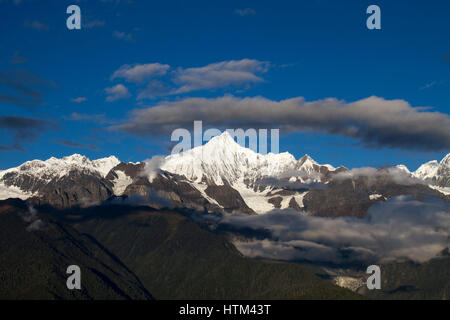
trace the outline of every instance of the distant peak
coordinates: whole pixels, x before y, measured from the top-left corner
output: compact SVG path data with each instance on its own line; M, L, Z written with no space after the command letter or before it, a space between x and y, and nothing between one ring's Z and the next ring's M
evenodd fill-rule
M63 157L62 159L65 160L89 160L86 156L82 155L75 153L77 154L71 154L73 155Z
M108 156L110 157L100 158L93 161L103 161L101 160L105 161L108 160L116 162L120 162L120 161L116 156L112 155Z
M228 131L224 131L219 135L217 135L213 137L213 139L216 138L232 138L232 137Z
M311 163L316 164L318 163L307 154L306 154L301 158L299 160L300 165L302 165L307 162L313 162Z
M224 132L223 131L221 135L218 136L228 137L232 138L231 134L226 130Z
M449 153L441 160L440 164L443 165L450 166L450 153Z
M211 142L213 140L218 141L232 141L236 143L233 136L227 131L225 131L221 133L221 134L210 139Z
M230 146L234 148L235 147L241 147L240 144L235 141L233 136L229 133L229 132L225 131L219 135L215 136L212 138L206 143L205 143L204 147L208 148L208 147L220 145L221 146Z
M409 173L410 171L406 165L400 164L398 165L396 165L395 168L400 169L398 170L404 171Z

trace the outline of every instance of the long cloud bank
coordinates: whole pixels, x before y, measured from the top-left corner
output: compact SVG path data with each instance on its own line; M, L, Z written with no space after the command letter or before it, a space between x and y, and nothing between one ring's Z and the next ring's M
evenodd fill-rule
M121 125L110 127L111 130L116 130L139 136L169 135L176 128L192 128L193 120L202 120L205 126L221 128L280 128L282 133L299 132L319 132L356 139L368 147L383 147L437 151L448 150L450 146L450 119L448 115L421 107L413 107L405 100L387 100L374 96L349 103L333 98L308 102L301 97L277 101L267 99L262 97L240 98L231 95L217 98L191 98L170 102L163 102L153 107L133 110L130 119Z
M418 201L406 196L401 196L372 207L367 216L363 219L344 217L334 219L301 215L297 212L289 211L275 211L267 214L255 216L242 216L228 215L222 218L219 224L245 229L264 230L272 235L265 239L256 239L249 241L236 241L235 245L245 256L285 260L303 260L315 262L343 264L359 264L384 263L393 261L408 260L423 262L437 256L446 248L450 246L450 205L442 201L430 198L423 201Z

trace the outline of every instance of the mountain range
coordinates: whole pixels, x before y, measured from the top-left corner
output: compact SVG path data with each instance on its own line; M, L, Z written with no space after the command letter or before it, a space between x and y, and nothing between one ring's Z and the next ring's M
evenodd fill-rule
M7 299L221 299L235 299L361 298L360 294L373 298L446 298L450 292L448 268L449 262L448 248L424 264L405 260L393 261L383 265L383 290L377 293L364 290L364 271L361 266L326 264L309 260L288 260L247 256L239 245L260 242L269 246L277 240L270 230L249 225L215 224L211 217L248 218L274 217L278 212L290 212L283 219L312 216L331 218L345 216L364 218L372 208L404 194L420 201L429 196L450 203L450 154L440 161L428 161L412 173L404 164L377 169L367 168L350 169L317 163L308 154L297 160L291 153L259 154L241 146L226 132L202 146L180 153L136 163L122 162L114 156L95 160L76 154L59 159L28 161L17 167L0 171L0 214L1 220L0 273L3 283L0 297ZM83 269L83 277L90 282L81 292L65 289L65 267L76 262ZM292 241L296 251L303 252L309 250L306 241ZM288 248L289 241L281 244L281 253ZM349 255L352 249L344 247L342 253Z
M288 152L277 154L259 154L236 143L229 133L225 132L203 145L184 152L163 157L156 157L140 163L122 162L114 156L90 161L87 157L77 154L58 159L53 157L45 161L38 160L28 161L17 167L0 171L0 199L15 198L25 199L34 204L48 204L57 208L85 207L99 204L105 201L136 202L160 208L164 207L187 208L203 212L260 214L279 209L290 209L307 214L326 216L352 216L363 217L371 205L398 195L411 195L417 198L431 196L450 201L450 153L439 162L435 160L425 163L413 172L403 165L378 169L368 168L350 170L342 166L334 167L329 164L318 164L308 154L297 160Z

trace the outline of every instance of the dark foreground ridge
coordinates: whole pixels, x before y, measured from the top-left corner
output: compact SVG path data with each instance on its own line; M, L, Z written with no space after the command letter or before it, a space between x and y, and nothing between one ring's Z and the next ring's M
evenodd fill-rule
M135 274L131 271L112 254L91 237L82 234L66 223L62 223L48 215L38 214L26 206L24 202L14 199L0 202L0 299L152 299L152 295L147 291ZM68 290L66 284L67 277L66 270L69 265L78 265L82 272L82 290Z
M171 210L157 210L145 207L113 206L94 207L73 211L54 211L50 213L40 212L33 216L35 227L30 228L30 223L24 221L23 217L31 214L25 203L19 200L0 201L1 249L0 254L1 264L0 277L4 279L0 292L0 297L4 299L149 299L153 296L157 299L353 299L362 297L348 290L338 287L316 276L298 264L246 259L223 237L203 229L186 217ZM82 291L71 291L66 288L66 267L72 264L78 264L82 271Z

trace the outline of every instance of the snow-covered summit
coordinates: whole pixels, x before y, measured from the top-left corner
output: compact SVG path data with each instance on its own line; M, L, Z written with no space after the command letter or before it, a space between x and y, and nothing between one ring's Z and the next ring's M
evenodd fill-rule
M413 174L414 177L424 180L426 180L432 184L435 184L441 187L450 187L450 152L439 162L436 160L430 161L420 166Z
M439 164L437 160L433 160L428 162L421 165L413 174L416 178L422 179L424 180L428 179L432 179L437 176L436 175L439 168Z
M26 173L30 175L39 177L45 180L63 176L74 170L86 170L99 173L103 177L115 166L121 162L114 156L112 156L91 161L90 159L85 156L78 154L73 154L73 155L60 158L52 157L45 161L37 160L28 161L17 167L1 171L0 172L0 178L2 178L5 174L14 172L22 174Z
M287 152L277 154L271 153L265 154L260 154L253 151L238 144L226 130L222 135L214 137L204 145L189 150L181 153L168 156L165 160L162 169L169 172L186 176L189 180L199 182L203 180L221 185L226 182L231 183L247 180L254 180L265 177L278 177L284 173L288 172L303 171L308 174L313 171L315 165L319 166L314 160L307 155L297 161L293 155Z
M16 197L25 199L33 195L42 187L48 184L52 181L56 181L74 171L79 172L96 175L105 178L111 169L121 162L114 156L95 160L91 160L85 156L78 154L74 154L61 158L52 157L44 161L38 160L27 161L19 166L5 170L0 170L0 199L6 199L12 197Z
M402 164L400 164L393 167L397 170L399 170L399 171L404 173L410 175L411 173L407 166Z
M450 153L448 154L441 160L439 164L441 167L445 167L450 168Z

